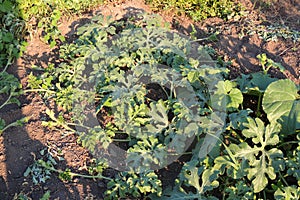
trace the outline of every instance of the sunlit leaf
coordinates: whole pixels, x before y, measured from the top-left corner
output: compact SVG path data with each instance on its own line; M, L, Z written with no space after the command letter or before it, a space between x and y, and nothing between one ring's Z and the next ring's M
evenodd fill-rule
M278 121L282 126L282 132L289 134L294 133L295 129L299 127L300 122L299 101L299 96L297 88L295 84L289 79L284 79L286 80L281 80L271 83L266 90L264 95L262 105L264 110L267 114L267 117L270 122L274 122Z

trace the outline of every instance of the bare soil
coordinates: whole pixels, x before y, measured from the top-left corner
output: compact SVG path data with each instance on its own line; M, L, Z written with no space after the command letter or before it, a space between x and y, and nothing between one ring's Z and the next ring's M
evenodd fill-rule
M74 172L86 173L85 168L91 157L88 151L81 147L77 142L76 136L70 135L63 137L60 130L50 130L42 126L42 121L46 119L45 111L48 105L35 93L20 96L21 106L11 105L0 111L0 115L7 123L12 122L26 116L30 117L29 122L22 127L13 127L4 132L0 137L0 200L13 199L15 195L23 194L33 199L39 199L47 190L51 191L51 199L102 199L106 182L99 180L93 180L77 178L69 182L63 182L54 175L45 183L38 185L34 185L30 177L26 178L23 174L27 168L37 159L41 157L39 151L46 148L55 149L60 149L65 160L60 162L58 168L64 169L69 168ZM293 41L280 38L276 41L265 42L257 34L241 36L242 32L250 26L254 26L264 23L272 24L279 23L300 31L300 2L295 0L274 0L272 4L268 6L258 0L241 0L249 15L238 20L225 21L217 18L209 19L194 24L198 32L198 37L205 37L211 29L222 31L218 36L218 41L208 43L227 61L233 61L229 67L231 79L243 74L261 70L256 57L260 53L266 53L269 58L281 63L286 69L284 74L272 69L271 75L280 78L288 78L299 84L300 66L300 46L299 42L294 43ZM60 29L69 42L73 40L76 29L87 22L94 14L112 15L115 20L142 12L153 13L149 6L138 0L131 1L120 1L102 6L79 17L66 18L61 21ZM50 63L59 63L58 56L58 47L51 49L39 39L39 33L28 41L29 45L24 55L8 70L19 78L24 89L27 85L27 77L31 71L32 65L46 67ZM188 35L192 30L192 21L186 16L177 17L171 12L164 11L159 13L165 20L171 23L174 29ZM180 169L181 163L174 163L167 169L162 169L159 175L163 181L164 185L172 184Z

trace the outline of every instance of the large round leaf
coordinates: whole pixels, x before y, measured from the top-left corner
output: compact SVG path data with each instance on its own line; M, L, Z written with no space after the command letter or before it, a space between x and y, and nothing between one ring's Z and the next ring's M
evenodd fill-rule
M281 80L271 83L267 88L263 97L262 105L264 110L267 114L267 117L270 122L277 121L282 124L283 131L288 131L295 130L299 123L300 116L300 112L297 112L298 109L296 109L297 105L298 105L297 100L299 97L296 85L289 79L284 79L286 80Z

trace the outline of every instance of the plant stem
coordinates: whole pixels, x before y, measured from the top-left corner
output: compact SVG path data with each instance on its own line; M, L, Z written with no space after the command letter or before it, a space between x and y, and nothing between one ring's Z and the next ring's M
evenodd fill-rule
M282 175L280 171L279 170L279 175L281 179L287 187L288 185L289 187L289 185L285 179Z
M267 198L265 190L263 192L264 200L267 200Z
M238 161L235 159L235 157L232 152L226 144L218 137L217 137L214 135L210 133L206 133L208 134L220 141L226 150L230 158L231 158L235 165L232 164L232 167L237 170L238 170L238 167L235 167L239 165Z
M115 142L130 142L132 140L130 139L111 139Z
M91 175L85 175L72 172L67 172L69 173L71 177L80 177L94 179L96 178L101 179L105 179L111 181L114 179L107 177L106 177L102 175L93 176ZM66 172L64 171L60 170L50 166L44 163L46 162L42 160L40 160L39 164L41 164L41 166L49 170L60 174Z
M287 141L289 142L285 142L277 146L277 148L284 146L287 144L297 144L300 142L298 141Z
M29 120L28 119L28 118L25 117L21 119L11 123L6 126L1 130L0 131L0 135L6 130L11 127L12 127L23 125L19 123L23 123Z
M83 125L70 122L66 122L66 124L68 127L71 126L78 126L86 129L90 129L92 127L90 127ZM73 128L72 130L74 130Z
M10 103L8 103L12 96L12 93L10 93L8 98L7 99L0 107L0 109L4 107L6 105Z
M76 132L76 130L71 128L68 123L64 123L60 122L57 118L53 117L49 117L56 123L56 126L60 126L67 130L68 130L74 133Z
M57 93L55 91L43 89L27 89L22 91L23 93L36 92L44 92L53 93L51 94Z
M230 128L230 130L232 133L233 135L234 133L233 137L229 135L228 138L238 143L239 143L244 140L242 138L240 135L241 134L239 134L232 128Z
M166 154L172 156L186 155L190 155L194 153L192 152L184 152L179 154L177 153L172 153Z
M12 58L9 58L5 67L2 71L2 73L6 71L9 65L13 64L12 63L11 60L12 62Z
M258 100L256 112L256 116L259 117L261 116L260 108L262 103L262 93L260 93L258 98L260 98Z
M57 123L67 130L68 130L74 133L76 132L76 130L71 128L71 127L68 126L68 124L61 123L57 121L56 120Z
M201 38L191 41L191 43L204 41L207 40L211 39L209 38L211 37L204 37L206 38Z

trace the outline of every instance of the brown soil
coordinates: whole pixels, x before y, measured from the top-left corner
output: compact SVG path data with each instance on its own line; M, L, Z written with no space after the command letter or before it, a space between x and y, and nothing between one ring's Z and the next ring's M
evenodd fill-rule
M77 142L76 136L63 133L57 130L50 130L42 126L42 121L47 119L45 112L47 107L38 94L33 93L20 96L21 106L9 106L1 110L0 116L8 123L26 116L31 118L25 126L10 128L0 136L0 199L12 199L17 194L23 194L33 199L39 199L47 190L51 191L51 199L102 199L106 182L99 180L95 181L81 178L76 178L69 182L64 182L53 176L43 184L34 185L31 179L23 176L24 171L37 159L41 157L39 151L46 148L55 149L60 149L65 160L60 162L58 168L62 169L69 168L76 172L86 173L85 168L91 157L88 151L81 147ZM222 31L218 36L218 41L209 43L226 61L233 61L230 67L232 79L242 73L247 73L260 70L256 56L264 52L272 59L283 64L287 71L282 74L272 69L272 75L281 78L289 78L299 84L300 66L300 46L299 42L294 43L289 40L280 39L276 41L265 42L256 34L240 37L241 33L249 27L264 23L274 24L278 23L286 25L300 32L300 2L293 0L275 0L269 7L260 0L243 0L239 2L247 7L248 16L236 21L226 22L216 18L203 21L195 24L199 37L204 37L210 29ZM106 15L111 15L116 19L141 12L152 13L151 8L138 0L133 0L105 5L81 16L76 16L71 19L64 19L60 26L61 31L66 36L68 41L73 41L74 33L78 27L88 22L92 15L99 13ZM50 63L58 63L58 49L51 49L39 39L38 34L29 41L29 45L23 57L17 60L15 64L10 69L20 80L25 89L27 82L27 77L31 71L32 64L45 67ZM186 34L190 33L192 21L185 17L177 17L169 12L160 12L164 19L169 22L179 31ZM170 184L176 176L180 165L176 164L175 169L162 169L160 175L165 183Z

